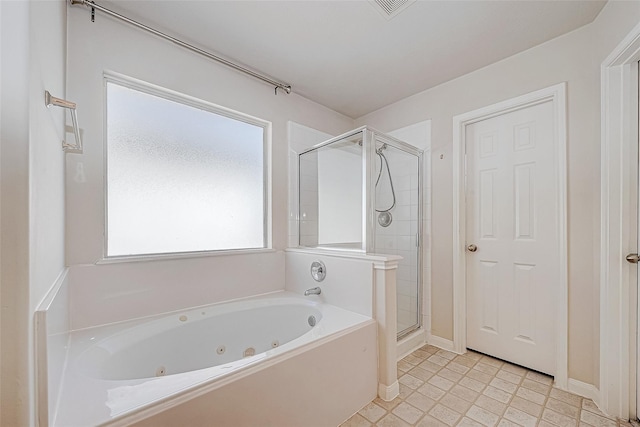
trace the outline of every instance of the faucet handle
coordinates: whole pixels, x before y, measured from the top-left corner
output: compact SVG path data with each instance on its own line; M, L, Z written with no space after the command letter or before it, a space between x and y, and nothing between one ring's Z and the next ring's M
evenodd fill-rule
M311 275L314 280L318 282L320 282L324 280L326 276L326 267L322 261L314 261L311 265Z

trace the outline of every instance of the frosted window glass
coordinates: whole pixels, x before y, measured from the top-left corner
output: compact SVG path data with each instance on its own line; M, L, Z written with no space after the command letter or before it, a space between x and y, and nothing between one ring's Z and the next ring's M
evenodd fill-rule
M205 251L265 247L265 234L264 127L258 126L108 82L107 87L107 256Z

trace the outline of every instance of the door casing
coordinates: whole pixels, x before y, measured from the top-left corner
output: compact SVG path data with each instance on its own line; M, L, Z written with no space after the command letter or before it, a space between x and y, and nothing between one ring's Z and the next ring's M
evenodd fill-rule
M466 125L546 102L552 102L554 111L554 130L556 157L557 161L555 175L558 192L558 210L557 214L558 240L561 256L557 281L559 286L556 296L556 323L555 327L556 355L556 368L555 385L562 389L567 389L568 371L568 274L567 251L567 206L566 113L566 84L562 83L453 117L453 182L454 190L453 223L454 227L453 242L453 350L461 355L466 349L466 232L465 161Z
M598 405L606 414L622 418L636 417L636 393L635 382L630 379L635 374L636 352L633 344L637 333L631 312L636 307L632 297L635 276L632 272L633 265L626 262L624 258L628 253L637 252L638 248L631 224L636 221L635 205L636 201L637 157L632 154L637 152L638 136L638 62L640 58L640 23L619 44L601 64L601 184L600 311L600 385Z

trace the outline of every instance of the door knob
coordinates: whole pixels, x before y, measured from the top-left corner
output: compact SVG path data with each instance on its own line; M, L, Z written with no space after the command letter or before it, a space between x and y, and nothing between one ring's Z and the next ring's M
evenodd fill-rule
M633 253L626 255L626 260L630 263L637 264L640 260L640 256L637 254Z
M467 250L470 252L476 252L478 248L475 244L471 244L467 246Z

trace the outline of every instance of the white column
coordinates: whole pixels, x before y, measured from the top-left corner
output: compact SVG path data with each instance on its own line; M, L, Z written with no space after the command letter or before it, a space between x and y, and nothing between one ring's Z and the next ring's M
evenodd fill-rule
M385 401L390 401L399 395L399 387L397 371L397 307L396 284L396 273L400 257L394 257L384 261L374 261L374 317L377 321L378 329L378 396Z

